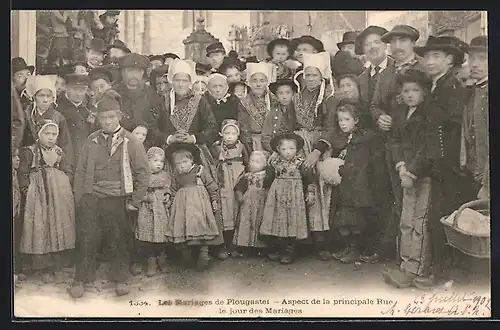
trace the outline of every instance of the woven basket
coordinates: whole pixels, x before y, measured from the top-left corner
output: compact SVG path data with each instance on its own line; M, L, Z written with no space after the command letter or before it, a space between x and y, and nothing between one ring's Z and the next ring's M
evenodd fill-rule
M458 227L457 222L460 215L466 208L471 208L481 213L489 216L489 200L475 200L477 201L472 201L461 206L456 213L452 224L446 222L447 216L440 219L441 222L444 226L446 237L449 245L470 256L483 259L490 259L490 235L480 236L479 235L464 231Z

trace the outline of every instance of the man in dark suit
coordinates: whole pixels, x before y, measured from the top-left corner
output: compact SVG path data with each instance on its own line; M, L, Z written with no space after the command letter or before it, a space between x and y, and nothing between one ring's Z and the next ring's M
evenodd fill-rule
M382 41L382 37L388 32L385 28L377 26L369 26L358 35L355 42L355 52L358 56L364 54L366 58L370 63L359 77L359 86L362 103L368 105L372 102L378 82L382 77L382 75L390 77L394 76L394 59L387 57L387 44ZM385 239L385 232L387 228L387 223L386 219L390 216L390 209L392 205L391 197L392 195L389 176L386 170L381 175L385 178L380 178L380 182L387 182L386 186L380 186L380 193L385 198L380 198L381 204L377 206L377 215L368 225L370 229L365 232L369 233L364 239L364 253L359 259L366 262L378 262L382 256L387 257L387 253L382 253L383 242ZM378 156L381 160L385 156L383 148ZM370 109L363 109L368 113Z
M386 141L392 126L392 114L399 109L399 105L402 101L400 92L397 87L397 78L398 74L402 74L410 69L416 69L420 71L425 71L422 63L423 59L414 53L415 42L419 39L420 33L413 27L406 25L396 25L391 31L386 33L381 37L381 41L390 45L392 58L387 57L388 61L385 69L381 70L373 93L373 97L370 102L370 111L382 138ZM392 193L389 192L388 198L392 205L387 205L388 209L383 218L387 220L387 226L383 233L382 239L375 255L374 256L361 259L368 262L376 260L379 254L386 255L391 255L395 252L402 207L402 190L398 173L396 172L394 163L390 148L386 145L385 152L385 156L387 164L387 172L389 176L392 189Z

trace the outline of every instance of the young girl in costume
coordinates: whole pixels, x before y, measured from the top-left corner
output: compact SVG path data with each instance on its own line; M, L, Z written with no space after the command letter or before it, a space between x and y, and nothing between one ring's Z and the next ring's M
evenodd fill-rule
M161 271L165 273L167 267L166 263L165 244L167 242L166 235L169 214L166 205L167 200L166 195L169 190L171 178L164 169L165 159L165 153L161 148L155 147L150 147L147 152L148 159L151 172L151 177L146 198L141 204L138 213L138 218L135 236L138 241L139 247L148 260L147 276L151 277L155 275L158 265Z
M249 248L254 248L258 249L265 248L266 244L260 238L259 229L263 220L264 207L267 195L267 190L271 183L269 179L270 175L266 170L267 158L267 153L264 151L253 151L250 156L247 168L247 172L242 174L235 185L234 191L236 199L240 205L237 215L233 240L235 248L231 256L238 257L248 256Z
M338 229L344 244L344 249L332 256L344 263L352 263L360 258L360 239L365 231L367 221L376 221L376 215L373 208L379 204L377 198L380 194L377 190L377 178L381 177L379 173L383 173L384 163L380 151L384 149L382 143L374 132L358 127L363 114L352 104L347 104L337 108L337 117L340 130L348 135L347 145L336 158L344 159L344 164L339 167L339 172L341 179L338 188L338 202L336 208L334 225Z
M262 224L259 231L261 235L269 236L274 240L275 246L271 248L268 257L272 260L279 260L283 264L289 264L293 262L294 258L295 247L297 240L305 240L308 236L308 228L306 214L306 195L308 205L314 204L314 186L312 178L303 168L303 160L296 155L303 146L303 138L292 132L278 134L271 142L272 149L278 152L278 157L269 163L275 171L269 172L273 177L273 181L269 190L265 205Z
M32 269L41 271L43 282L48 283L55 281L55 271L68 263L69 254L75 246L75 215L73 194L71 185L72 171L61 148L56 145L59 129L57 123L47 120L38 131L38 141L33 145L22 149L18 174L19 184L24 206L23 215L23 228L20 246L20 252L27 255Z
M208 265L208 245L219 245L223 243L222 235L219 231L216 216L220 216L219 187L209 171L201 165L200 152L196 145L184 143L174 143L167 148L167 157L174 171L174 179L167 195L167 205L171 205L171 214L166 233L167 241L176 244L182 244L182 258L188 267L191 263L192 250L193 246L199 246L199 254L197 262L197 269L204 270Z
M220 135L221 139L212 145L212 154L217 166L218 179L220 186L222 216L224 227L223 237L225 246L228 254L232 253L232 245L235 216L235 200L234 189L236 182L239 177L245 170L245 165L249 159L245 148L239 139L240 131L239 123L233 119L225 119L222 123Z

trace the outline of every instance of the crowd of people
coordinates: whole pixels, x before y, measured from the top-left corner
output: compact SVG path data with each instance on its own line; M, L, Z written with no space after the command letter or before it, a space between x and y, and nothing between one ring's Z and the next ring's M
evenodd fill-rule
M12 168L15 241L15 279L21 281L31 274L40 274L45 283L54 282L54 274L64 265L75 265L75 277L68 293L77 299L93 288L99 262L108 255L117 295L129 294L129 274L153 276L168 269L171 258L178 258L185 266L204 271L214 259L265 257L285 265L312 255L325 262L337 260L343 263L394 261L394 267L383 272L383 279L388 285L428 289L449 278L449 270L461 261L447 244L440 218L449 215L467 201L489 198L488 99L488 37L479 35L468 44L452 36L430 36L423 47L415 47L420 33L411 26L399 25L390 30L373 25L360 32L347 32L333 58L320 41L312 36L273 40L268 46L269 60L241 59L232 50L228 54L220 42L206 48L209 67L171 54L149 56L133 53L118 39L106 47L100 38L89 40L85 61L37 70L20 58L12 59ZM466 57L470 74L465 81L460 77Z

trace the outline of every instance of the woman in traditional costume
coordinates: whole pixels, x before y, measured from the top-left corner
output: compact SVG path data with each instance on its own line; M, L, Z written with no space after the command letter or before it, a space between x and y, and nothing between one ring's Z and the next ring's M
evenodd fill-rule
M241 111L237 116L242 128L241 140L247 147L247 151L259 150L263 150L261 135L265 117L269 113L271 108L277 101L276 97L269 91L268 87L271 82L273 66L269 63L248 63L246 70L247 82L250 88L249 93L244 97L240 101L246 111Z

